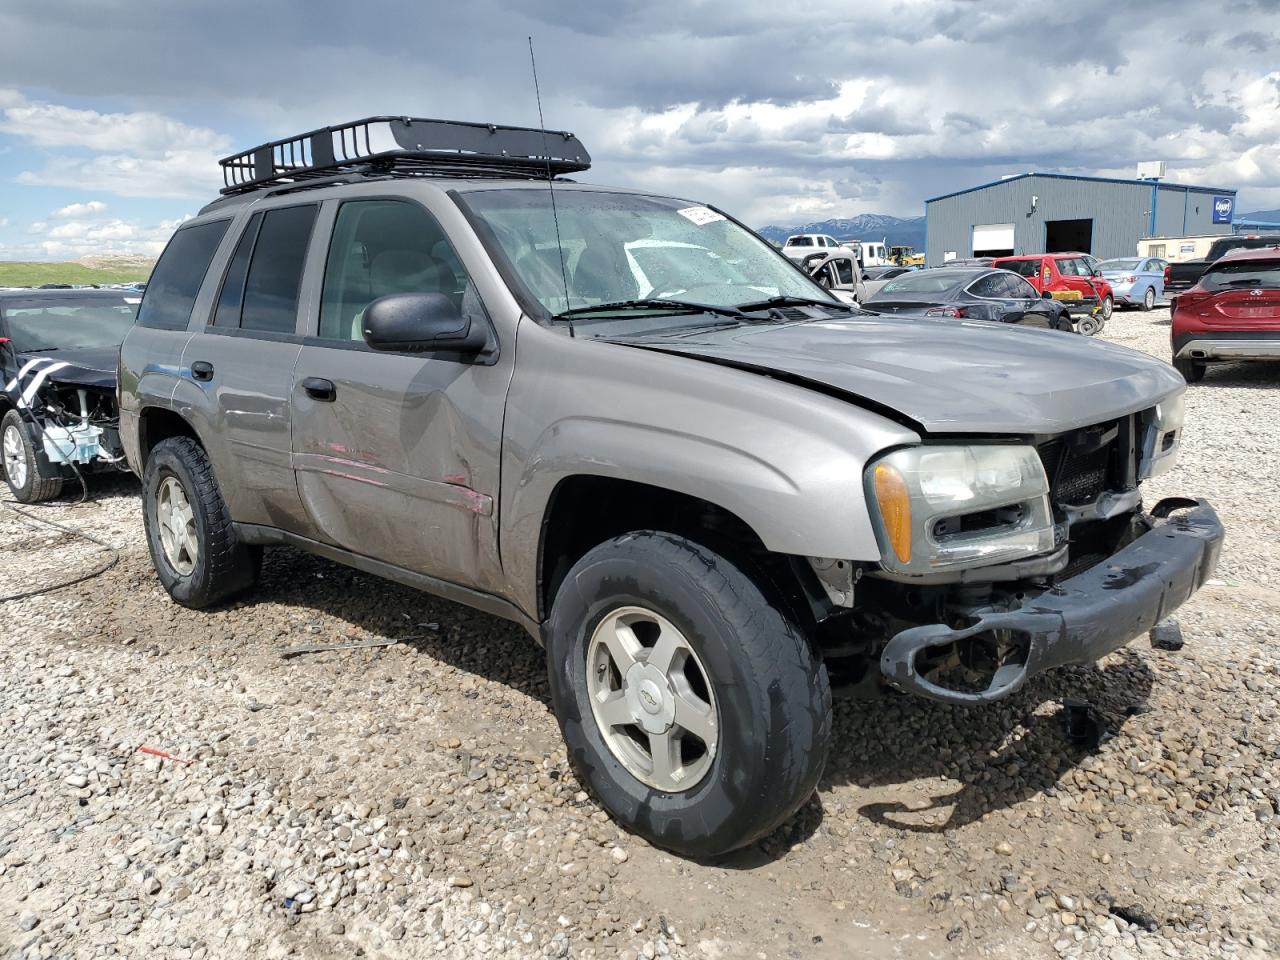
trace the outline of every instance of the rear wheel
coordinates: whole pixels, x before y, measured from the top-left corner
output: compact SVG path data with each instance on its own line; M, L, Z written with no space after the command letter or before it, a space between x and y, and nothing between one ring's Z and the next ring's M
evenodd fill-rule
M769 601L754 581L723 556L684 538L652 531L626 534L593 548L568 572L556 597L546 633L552 702L577 774L615 819L659 846L696 858L720 855L765 836L787 819L812 795L826 760L831 722L829 680L803 631Z
M1205 375L1207 366L1205 362L1186 359L1175 359L1171 363L1177 371L1182 374L1187 383L1195 383L1201 381Z
M166 591L177 603L197 609L211 606L252 585L257 579L261 562L261 547L243 545L237 538L205 450L190 437L173 437L158 444L149 456L144 473L144 524L153 565Z
M0 449L2 453L4 475L10 490L15 499L22 503L37 503L55 498L61 492L63 481L59 478L47 479L39 475L35 447L30 430L17 410L9 410L0 422Z
M1155 295L1154 288L1149 285L1144 294L1141 306L1142 311L1147 312L1153 309L1155 302Z

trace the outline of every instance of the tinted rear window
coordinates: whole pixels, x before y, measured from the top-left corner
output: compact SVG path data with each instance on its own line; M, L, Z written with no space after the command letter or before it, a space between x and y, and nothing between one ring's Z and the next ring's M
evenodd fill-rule
M998 261L993 263L993 266L1016 273L1025 277L1033 277L1037 275L1040 265L1040 261L1036 260L1024 260L1022 261Z
M230 221L220 220L179 229L166 247L154 269L140 305L137 322L140 326L172 330L183 330L187 328L194 304L211 261Z
M1262 289L1280 289L1280 258L1273 260L1260 260L1219 263L1211 267L1202 277L1199 286L1210 291Z
M244 291L241 328L276 333L291 333L295 331L300 280L312 229L318 208L313 205L268 210L265 214L254 246Z

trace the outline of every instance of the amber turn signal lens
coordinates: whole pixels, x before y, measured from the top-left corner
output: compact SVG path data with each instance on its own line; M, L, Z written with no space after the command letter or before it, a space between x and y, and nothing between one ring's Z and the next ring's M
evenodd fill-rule
M899 562L904 565L910 563L912 548L910 497L905 480L896 468L887 464L876 465L874 473L874 487L880 513L889 542Z

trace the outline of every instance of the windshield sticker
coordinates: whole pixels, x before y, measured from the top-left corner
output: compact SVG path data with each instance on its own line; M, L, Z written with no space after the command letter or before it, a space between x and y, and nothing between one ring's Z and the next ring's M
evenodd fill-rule
M705 206L695 206L681 209L676 212L695 224L702 225L727 219L722 215Z

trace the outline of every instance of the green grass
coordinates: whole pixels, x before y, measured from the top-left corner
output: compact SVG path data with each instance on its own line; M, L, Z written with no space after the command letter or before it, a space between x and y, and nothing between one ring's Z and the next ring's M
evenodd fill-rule
M150 266L129 266L97 268L74 262L0 262L0 286L39 286L46 283L95 284L125 283L146 280L150 272Z

